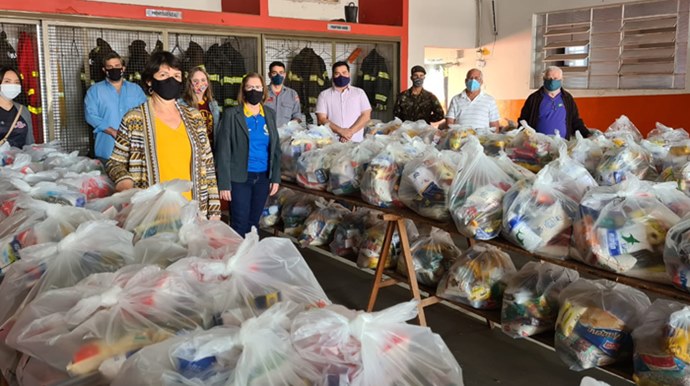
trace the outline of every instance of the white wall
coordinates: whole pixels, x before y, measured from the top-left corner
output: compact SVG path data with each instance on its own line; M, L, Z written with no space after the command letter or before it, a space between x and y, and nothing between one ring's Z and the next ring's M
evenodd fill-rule
M357 6L360 0L339 0L336 2L328 2L313 0L269 0L269 15L276 17L285 17L303 19L322 20L345 19L345 14L344 7L353 1Z
M166 0L164 3L159 0L90 0L94 1L118 3L140 5L148 5L154 7L178 8L187 9L191 9L205 11L221 11L221 0Z

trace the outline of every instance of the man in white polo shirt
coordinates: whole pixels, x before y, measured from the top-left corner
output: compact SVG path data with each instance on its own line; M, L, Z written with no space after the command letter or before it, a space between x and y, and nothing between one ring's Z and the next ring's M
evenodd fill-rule
M499 115L496 103L495 98L485 93L480 89L483 83L482 72L478 69L472 69L467 73L465 82L466 88L464 91L452 98L446 117L446 125L456 124L464 128L490 128L494 131L499 128Z
M335 62L332 68L333 80L333 86L321 92L317 100L316 111L317 120L320 125L328 124L332 131L339 135L341 142L361 142L363 138L364 128L370 119L372 109L366 94L362 89L352 86L350 80L349 65L345 62Z

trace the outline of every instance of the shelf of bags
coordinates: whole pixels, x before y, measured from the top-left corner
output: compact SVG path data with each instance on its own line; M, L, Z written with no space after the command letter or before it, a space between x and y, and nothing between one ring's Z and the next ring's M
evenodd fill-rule
M496 238L484 242L508 251L522 254L538 260L569 268L585 274L618 282L639 289L672 299L690 303L690 293L679 290L669 284L658 283L628 276L587 265L581 262L569 259L558 259L531 253L501 238ZM409 219L417 223L427 224L444 230L454 235L459 235L463 237L452 222L442 222L424 217L406 208L382 208L366 203L358 196L338 196L329 192L312 190L300 186L292 182L283 181L281 186L297 191L322 197L331 200L339 200L355 206L376 210L386 213L396 214ZM472 239L467 239L470 244L478 242Z

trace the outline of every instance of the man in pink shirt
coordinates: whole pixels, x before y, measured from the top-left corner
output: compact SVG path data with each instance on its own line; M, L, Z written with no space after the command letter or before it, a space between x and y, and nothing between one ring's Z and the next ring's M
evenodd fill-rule
M317 99L316 112L317 120L320 125L328 124L332 131L339 135L341 142L359 142L363 141L364 128L370 120L372 109L366 94L363 90L350 84L350 78L349 65L343 61L334 63L332 68L333 78L333 87L322 91Z

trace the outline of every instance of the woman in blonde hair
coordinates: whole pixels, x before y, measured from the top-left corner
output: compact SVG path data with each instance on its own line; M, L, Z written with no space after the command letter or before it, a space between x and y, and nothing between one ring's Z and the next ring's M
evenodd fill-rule
M193 68L189 71L182 96L178 103L194 108L198 109L201 113L205 120L207 129L207 134L212 147L214 142L214 134L217 129L220 122L220 109L218 103L214 98L208 74L202 65Z

